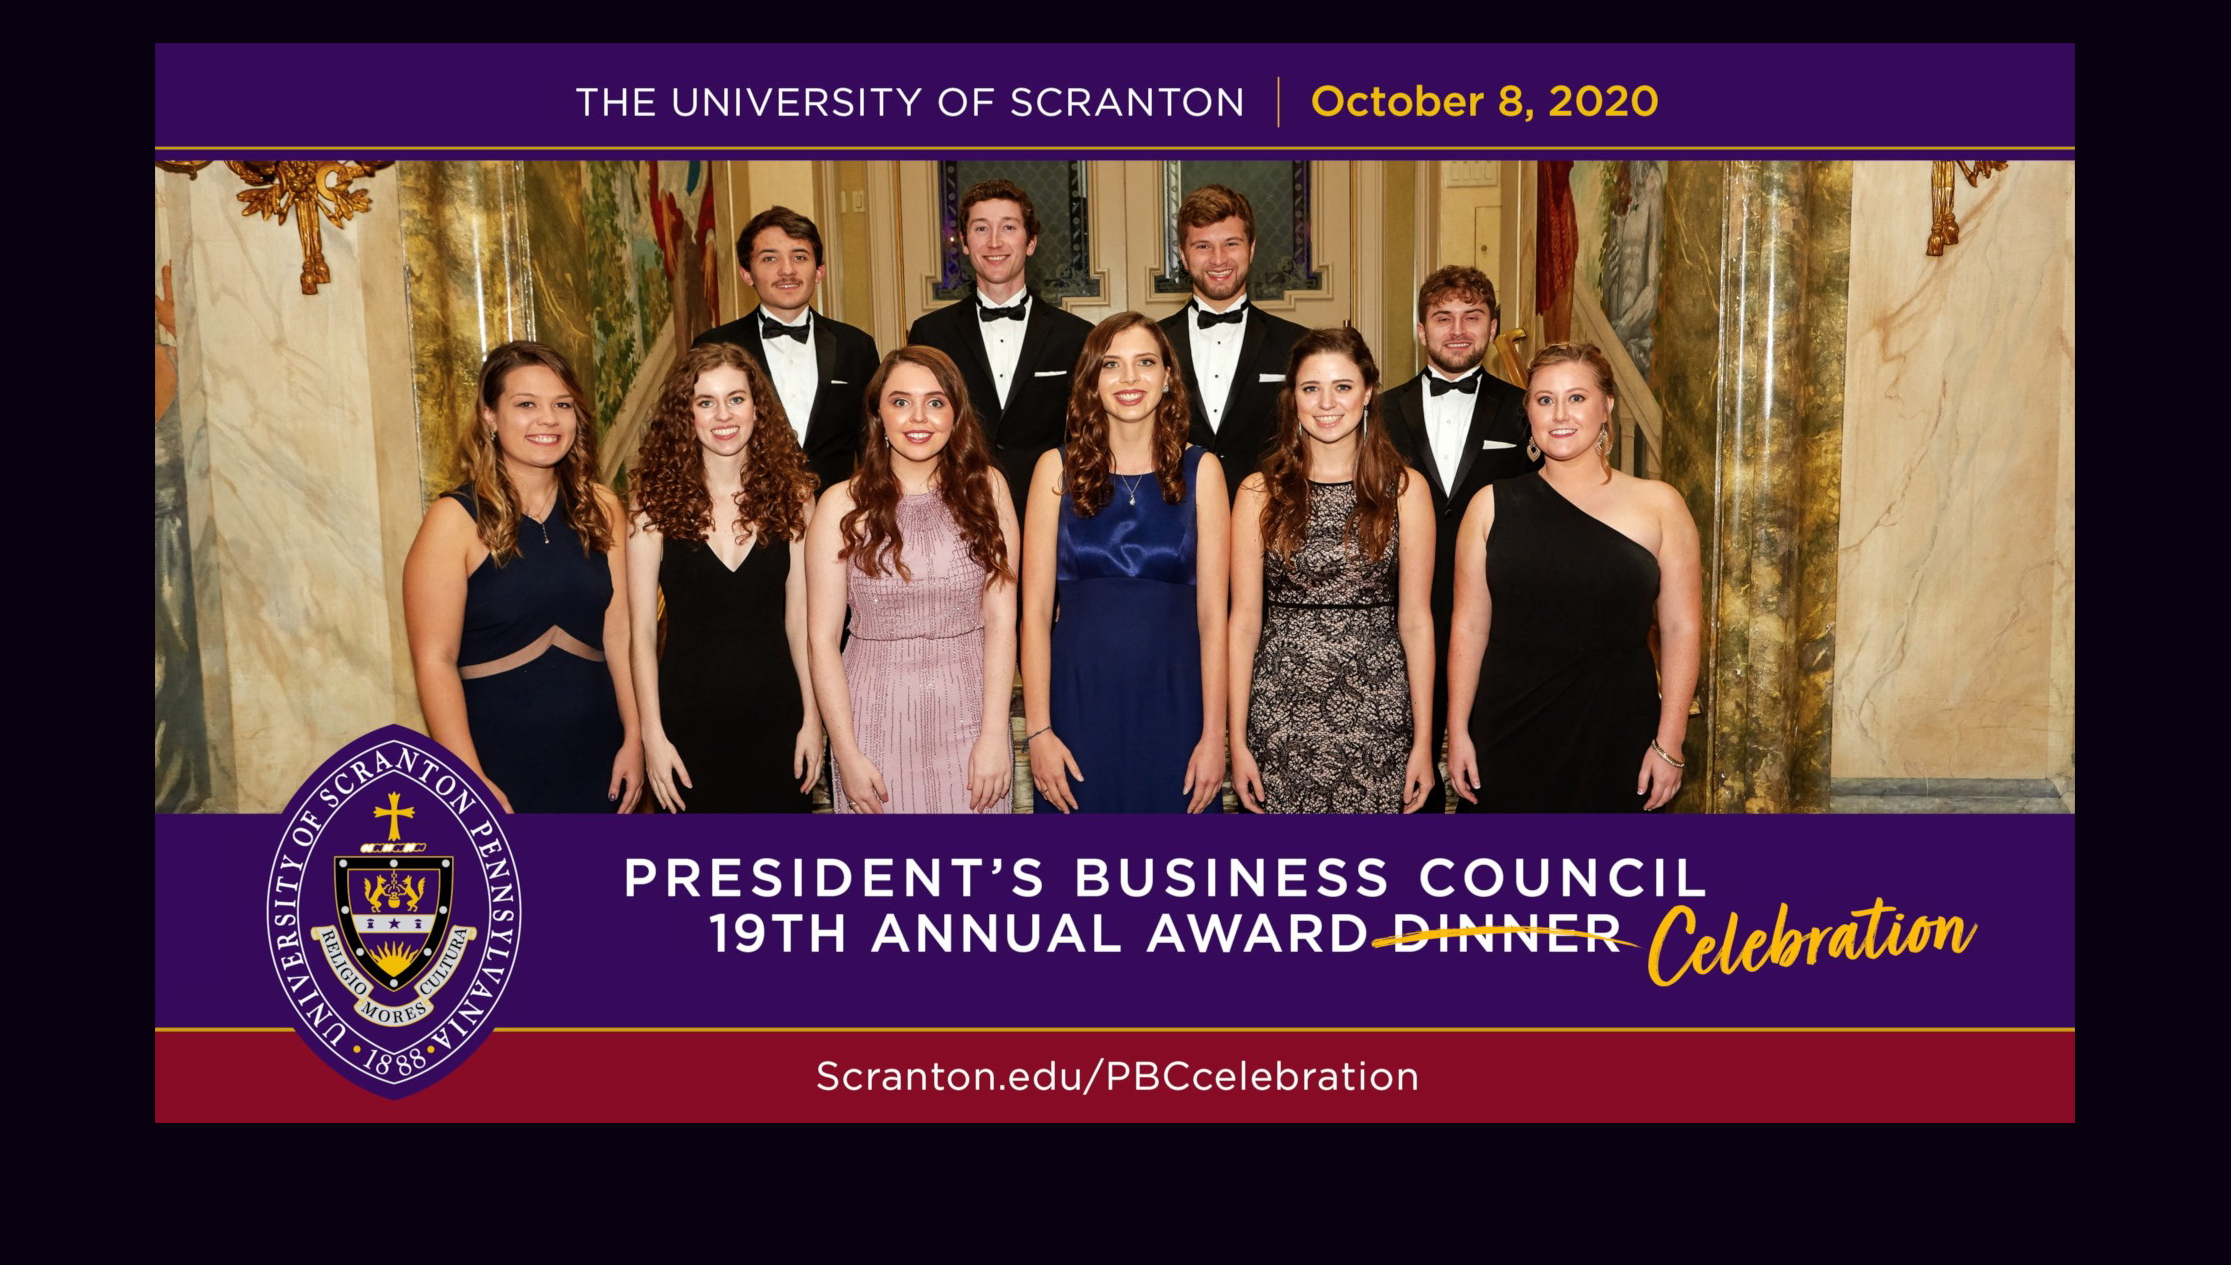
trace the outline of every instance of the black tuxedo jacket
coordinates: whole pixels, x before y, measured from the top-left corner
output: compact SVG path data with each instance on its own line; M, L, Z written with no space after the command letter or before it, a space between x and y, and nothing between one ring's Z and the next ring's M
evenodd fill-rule
M1525 449L1530 436L1525 415L1523 390L1483 372L1452 487L1444 483L1435 463L1424 417L1428 372L1384 392L1380 408L1390 436L1406 463L1423 474L1431 491L1436 515L1436 554L1430 602L1435 625L1434 738L1436 749L1447 727L1447 657L1452 615L1457 531L1473 498L1491 482L1525 475L1539 468L1541 459L1528 457ZM1438 783L1420 814L1440 811L1445 789Z
M821 492L850 477L865 416L865 390L881 360L871 336L864 331L815 313L811 316L818 373L811 415L802 429L802 444L810 470L819 478ZM769 366L760 330L761 312L755 309L741 319L710 329L696 338L693 344L729 343L743 348L767 371Z
M1285 386L1290 352L1305 328L1261 309L1250 301L1241 344L1220 425L1212 431L1193 357L1188 323L1196 318L1191 303L1159 324L1171 342L1186 385L1191 416L1190 441L1218 455L1230 495L1234 499L1243 480L1258 469L1267 448L1275 441L1277 429L1277 398Z
M983 342L978 306L973 296L917 319L908 333L908 343L934 347L952 358L960 369L971 405L982 424L996 461L1007 478L1019 521L1024 513L1032 471L1042 454L1063 444L1069 394L1091 323L1034 292L1009 399L1002 405Z

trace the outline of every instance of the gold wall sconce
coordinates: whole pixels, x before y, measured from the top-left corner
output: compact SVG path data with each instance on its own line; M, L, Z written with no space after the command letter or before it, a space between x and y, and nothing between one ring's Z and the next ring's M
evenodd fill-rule
M295 217L304 259L300 280L302 294L317 295L319 285L331 282L331 273L322 250L322 218L339 228L356 215L370 211L370 193L350 188L353 181L393 165L393 160L367 162L282 160L269 162L227 161L223 164L250 187L236 195L244 205L242 215L257 214L284 224L290 211ZM156 161L160 169L186 173L192 180L212 161Z
M1984 160L1971 164L1962 160L1932 162L1932 225L1927 241L1926 255L1932 257L1942 256L1945 246L1959 244L1959 228L1954 212L1955 168L1971 188L1976 186L1979 178L1986 178L2009 165L2004 161Z

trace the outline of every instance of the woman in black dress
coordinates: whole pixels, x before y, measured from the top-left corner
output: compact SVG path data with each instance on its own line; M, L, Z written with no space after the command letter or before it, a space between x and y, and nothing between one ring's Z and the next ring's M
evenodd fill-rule
M1681 787L1687 717L1699 667L1701 572L1697 531L1684 501L1670 485L1612 470L1614 384L1610 364L1594 344L1553 344L1536 355L1528 369L1527 408L1532 448L1545 458L1540 472L1492 484L1473 501L1459 529L1449 664L1450 770L1465 811L1630 812L1662 808ZM1648 636L1655 623L1663 663L1653 666Z
M596 480L595 429L578 381L563 355L537 342L511 342L490 351L480 372L477 417L460 439L462 482L432 505L404 563L404 606L416 681L429 733L479 774L508 811L535 812L631 811L644 783L630 669L622 508L616 496Z
M807 664L804 541L813 506L814 479L772 383L749 354L732 344L694 346L681 358L664 383L633 474L627 554L641 725L651 790L667 812L805 812L822 763L823 733ZM656 641L662 592L665 621L663 652Z

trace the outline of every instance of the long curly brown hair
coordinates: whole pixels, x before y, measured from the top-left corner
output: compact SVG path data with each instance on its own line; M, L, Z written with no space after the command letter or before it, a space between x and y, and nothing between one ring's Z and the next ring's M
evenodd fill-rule
M879 411L885 386L895 367L908 363L929 370L952 406L954 417L936 478L939 494L967 543L970 557L987 572L986 585L1014 579L998 517L989 447L956 365L945 353L928 346L908 344L887 354L867 385L865 414L854 474L848 485L853 507L839 522L844 544L838 556L851 560L866 576L879 576L886 561L903 581L913 578L903 558L903 538L896 518L901 492L891 461L889 441L883 432Z
M1343 542L1375 562L1383 557L1392 539L1405 477L1404 463L1388 437L1382 420L1378 366L1362 336L1349 326L1309 331L1296 340L1289 359L1287 384L1278 397L1278 433L1261 466L1267 498L1260 523L1266 549L1287 561L1306 541L1312 491L1308 478L1307 447L1312 442L1301 430L1294 385L1304 360L1320 354L1342 355L1357 365L1370 396L1359 435L1354 504L1343 531Z
M805 529L804 505L819 481L806 467L804 455L773 384L752 356L734 344L716 343L691 347L663 382L632 475L633 491L641 517L668 539L705 540L714 526L703 453L691 410L701 377L722 367L741 370L747 379L755 419L747 445L740 489L736 494L738 543L750 531L766 542L798 539Z
M1165 503L1181 504L1186 492L1183 469L1190 424L1185 384L1169 339L1157 323L1139 312L1127 311L1102 320L1089 335L1079 359L1067 408L1067 441L1064 465L1065 485L1079 518L1090 518L1112 500L1109 426L1099 392L1102 361L1116 337L1128 329L1144 329L1152 336L1169 385L1154 417L1153 451L1156 477Z
M537 342L513 340L488 351L481 369L477 394L482 409L492 413L499 406L508 376L516 369L540 365L554 373L574 399L577 433L570 449L557 465L558 495L588 555L609 551L614 545L609 519L597 499L596 421L589 411L589 398L568 360L555 349ZM478 409L460 436L456 459L460 481L470 486L477 505L475 529L497 567L518 556L517 534L522 511L520 497L506 469L491 427Z

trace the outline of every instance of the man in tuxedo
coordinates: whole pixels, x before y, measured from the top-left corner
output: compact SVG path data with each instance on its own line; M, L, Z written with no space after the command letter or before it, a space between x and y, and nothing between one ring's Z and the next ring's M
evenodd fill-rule
M960 247L973 273L975 296L919 318L909 331L908 342L937 348L956 362L995 459L1008 480L1019 522L1031 493L1030 476L1041 454L1063 444L1068 398L1091 323L1029 290L1025 268L1037 245L1039 222L1027 192L1005 179L981 181L965 192L959 204Z
M744 317L699 335L696 344L727 343L742 347L766 370L822 490L850 477L864 418L864 392L881 359L870 334L813 312L811 302L825 271L820 233L811 219L778 205L756 215L738 235L737 258L743 284L757 294L759 307Z
M1176 213L1182 260L1194 287L1186 308L1159 323L1171 342L1186 384L1191 415L1190 441L1215 453L1223 466L1228 491L1235 499L1240 485L1258 466L1277 433L1277 399L1285 384L1289 353L1304 327L1251 306L1246 289L1256 240L1255 216L1245 195L1213 183L1190 193Z
M1428 368L1417 377L1384 392L1381 403L1388 434L1408 464L1426 476L1436 512L1436 558L1430 599L1435 624L1434 740L1438 747L1447 730L1447 666L1458 528L1474 495L1494 481L1528 474L1542 464L1539 456L1529 456L1523 389L1487 375L1482 364L1499 330L1499 309L1491 281L1477 269L1450 265L1431 274L1419 289L1417 335L1427 352ZM1419 815L1443 811L1446 775L1439 777Z

